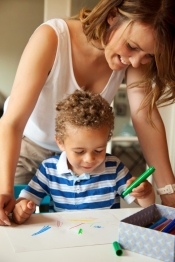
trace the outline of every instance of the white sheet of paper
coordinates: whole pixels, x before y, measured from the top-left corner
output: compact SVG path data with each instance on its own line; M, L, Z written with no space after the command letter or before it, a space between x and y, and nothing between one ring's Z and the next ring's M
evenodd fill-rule
M68 247L85 246L104 244L112 243L117 240L118 229L119 221L116 217L111 214L106 210L104 210L103 213L96 211L85 211L53 213L49 213L37 214L32 215L28 221L21 225L17 225L13 223L12 226L4 227L10 241L15 252L21 252L38 250L55 249ZM45 226L49 226L48 230L39 233Z

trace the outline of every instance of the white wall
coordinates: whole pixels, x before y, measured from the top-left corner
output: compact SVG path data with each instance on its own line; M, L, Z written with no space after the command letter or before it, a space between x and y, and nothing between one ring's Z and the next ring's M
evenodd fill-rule
M87 6L91 8L100 0L0 0L0 93L3 93L3 95L8 96L10 93L19 61L22 53L30 37L35 29L45 20L56 17L65 18L77 13L79 9L83 6Z
M71 15L76 15L81 8L84 7L90 8L90 9L94 7L99 1L100 0L71 0L72 4L71 2Z
M66 18L70 16L71 12L71 4L72 0L44 0L44 21L46 21L53 18Z
M27 43L29 38L35 29L43 22L44 4L44 0L0 0L0 91L7 96L9 95L13 82L17 67L23 50Z
M44 21L48 20L49 19L57 17L62 18L67 18L73 15L76 15L81 8L84 7L92 8L100 1L98 0L44 0Z

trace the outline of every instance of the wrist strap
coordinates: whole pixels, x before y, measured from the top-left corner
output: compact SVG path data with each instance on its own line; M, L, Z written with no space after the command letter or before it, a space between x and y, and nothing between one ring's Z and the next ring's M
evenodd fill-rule
M166 185L166 186L162 188L158 188L157 191L158 195L171 194L175 192L175 184L168 184L170 185Z

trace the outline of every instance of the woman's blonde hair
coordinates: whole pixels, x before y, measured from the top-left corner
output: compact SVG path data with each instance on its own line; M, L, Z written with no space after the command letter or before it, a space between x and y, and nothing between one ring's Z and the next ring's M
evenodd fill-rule
M148 116L151 122L151 114L155 104L162 105L170 104L175 102L175 0L152 0L148 1L142 0L101 0L92 10L84 8L80 10L79 14L73 18L81 20L84 33L86 36L88 41L100 41L104 47L107 43L111 32L117 29L123 22L127 22L131 24L138 22L144 25L148 25L152 28L155 35L156 42L155 49L155 55L151 62L147 66L146 72L141 82L133 84L132 87L138 85L145 88L145 98L140 107L140 109L149 104L149 109ZM117 17L115 25L110 27L107 21L110 16Z
M109 135L108 139L110 139L112 135L112 131L114 128L114 114L112 108L106 100L102 98L100 94L94 94L94 93L77 90L72 94L68 95L65 99L61 100L56 106L57 113L55 122L56 126L55 128L56 136L60 141L64 142L64 138L67 137L67 127L70 125L77 128L86 128L97 129L104 126L109 126Z

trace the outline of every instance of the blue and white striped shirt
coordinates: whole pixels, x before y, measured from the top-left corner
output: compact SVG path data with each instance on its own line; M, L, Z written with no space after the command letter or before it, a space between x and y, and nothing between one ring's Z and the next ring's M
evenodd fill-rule
M32 200L34 202L39 205L42 199L47 195L51 195L50 209L49 207L50 212L83 210L96 209L120 208L120 196L126 187L126 181L132 177L128 170L118 158L107 153L103 163L90 174L84 174L77 176L68 168L66 154L64 151L60 156L53 156L43 161L36 173L25 189L21 191L20 197ZM128 195L127 199L124 199L129 203L135 199Z

